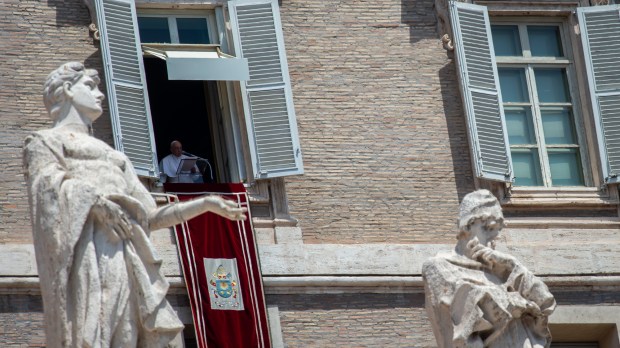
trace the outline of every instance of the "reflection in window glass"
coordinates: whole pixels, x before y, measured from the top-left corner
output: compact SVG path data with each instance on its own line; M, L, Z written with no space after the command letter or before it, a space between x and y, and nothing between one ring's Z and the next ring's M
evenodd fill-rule
M561 109L541 109L542 122L546 144L576 144L573 119L570 110L563 108Z
M530 108L522 108L506 107L504 111L505 113L506 123L509 139L509 143L513 145L522 144L536 144L533 128Z
M518 26L514 25L492 25L491 27L495 56L522 56L522 51L519 36Z
M141 43L171 43L171 41L168 23L168 18L158 17L138 17L138 23L140 39Z
M179 37L179 42L183 44L209 44L208 30L206 18L176 18Z
M534 72L539 101L543 103L555 103L570 102L568 87L565 70L560 68L535 68Z
M555 26L528 26L527 28L531 54L532 56L555 57L562 57L563 55L561 42L560 38L559 27Z
M572 64L566 57L570 46L562 42L562 25L557 24L524 22L520 23L496 22L491 27L495 55L497 58L499 87L504 115L516 186L583 186L585 182L579 139L575 121L577 117L569 88L569 74ZM561 57L567 61L555 59Z
M514 68L502 68L498 70L500 84L500 88L503 102L529 102L527 87L524 69Z
M542 186L542 182L540 166L539 162L538 149L534 148L529 149L525 148L519 149L511 149L511 153L515 178L515 185L522 186Z
M572 149L548 149L548 155L550 167L552 183L553 186L580 186L584 184L581 172L582 172L579 162L579 157L577 149L570 148Z

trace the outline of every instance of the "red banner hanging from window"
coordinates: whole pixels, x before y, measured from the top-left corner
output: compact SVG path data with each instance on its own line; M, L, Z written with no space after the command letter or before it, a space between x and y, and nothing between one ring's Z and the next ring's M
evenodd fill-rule
M211 213L201 215L175 228L177 243L189 296L196 333L198 348L215 347L221 348L260 347L271 347L267 315L257 250L249 212L248 197L243 184L165 184L166 192L176 194L180 200L187 200L203 194L217 194L234 201L248 208L248 219L244 221L231 221Z

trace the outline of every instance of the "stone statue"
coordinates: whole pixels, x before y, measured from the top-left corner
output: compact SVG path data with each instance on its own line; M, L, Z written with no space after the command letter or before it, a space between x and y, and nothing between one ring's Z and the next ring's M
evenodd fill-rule
M99 80L96 70L85 69L81 63L73 62L62 65L48 76L44 89L44 103L54 123L53 128L35 132L26 138L24 148L24 164L29 193L35 250L44 307L45 327L48 347L168 347L184 326L165 298L169 286L160 269L161 262L149 240L150 231L169 227L208 211L236 220L244 220L246 209L216 196L204 196L191 201L158 207L151 195L141 183L127 157L89 134L92 122L101 115L104 96L98 88Z
M440 253L425 262L422 271L425 284L426 306L439 347L491 347L496 348L519 347L549 347L551 339L547 323L548 316L554 311L556 303L553 296L544 283L530 272L512 256L495 250L494 240L504 225L503 215L498 200L488 190L478 190L465 196L460 208L458 224L459 230L456 247L452 253Z

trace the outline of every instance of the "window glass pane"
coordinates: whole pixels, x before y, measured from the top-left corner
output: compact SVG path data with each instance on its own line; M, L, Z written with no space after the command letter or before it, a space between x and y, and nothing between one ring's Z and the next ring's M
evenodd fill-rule
M507 107L504 109L509 139L509 143L512 145L521 144L535 144L535 138L533 128L531 113L529 108Z
M176 18L179 37L179 42L183 44L209 44L207 21L205 18Z
M568 87L565 69L559 68L536 68L534 71L539 101L543 103L547 102L549 103L566 102L570 102Z
M574 148L569 149L548 149L548 155L551 174L552 184L554 186L583 186L583 180L581 167L579 161L578 149Z
M519 36L518 26L514 25L492 25L491 27L495 56L522 56L522 51Z
M143 43L171 43L171 41L168 23L168 19L161 17L138 17L138 21L140 40Z
M503 102L529 102L529 99L524 69L516 68L500 68L498 71L500 83L500 88Z
M528 26L527 28L530 47L532 56L559 57L563 56L559 27L555 26Z
M516 149L512 148L511 153L515 178L515 185L522 186L542 186L542 180L539 159L537 148L527 149Z
M548 144L576 144L573 119L570 110L566 108L558 109L541 109L542 123L544 132L545 142Z

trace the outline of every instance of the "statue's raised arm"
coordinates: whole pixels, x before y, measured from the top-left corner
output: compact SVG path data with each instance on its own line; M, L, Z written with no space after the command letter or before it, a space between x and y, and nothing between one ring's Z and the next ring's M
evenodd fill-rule
M63 64L49 75L44 87L44 103L53 121L53 128L35 132L26 138L24 146L24 167L29 193L34 242L45 315L47 347L169 347L183 327L175 312L165 298L169 285L160 270L161 264L149 239L150 230L172 226L209 210L230 219L243 220L247 210L216 196L207 196L158 208L152 196L141 183L127 157L91 135L92 122L101 115L104 96L98 88L99 80L96 70L87 69L79 62Z

